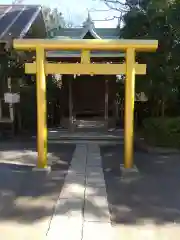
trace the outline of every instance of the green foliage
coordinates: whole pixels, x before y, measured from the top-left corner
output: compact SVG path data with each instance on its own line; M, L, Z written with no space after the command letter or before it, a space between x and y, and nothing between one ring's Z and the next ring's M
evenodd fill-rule
M144 91L148 97L150 101L154 101L155 104L160 100L167 105L170 101L174 101L178 100L180 96L179 92L180 80L180 60L179 56L180 46L180 1L176 0L141 0L138 7L136 6L132 7L124 16L124 26L121 31L120 37L132 39L157 39L159 42L159 46L156 53L149 53L137 54L137 58L138 62L147 64L147 76L136 77L136 92Z
M33 85L27 86L22 87L20 92L21 100L20 104L20 108L22 123L23 130L36 130L36 122L37 118L36 109L36 87L34 83Z
M35 131L36 129L37 121L36 92L36 87L35 80L33 83L30 78L29 80L25 86L21 87L21 92L20 90L21 98L21 106L20 106L23 129L27 130L31 130ZM51 116L52 118L51 108L52 110L52 105L56 105L56 103L59 97L60 93L59 83L51 76L50 75L46 77L47 87L46 95L47 103L47 119L48 121Z
M152 144L161 146L176 147L180 147L180 117L170 118L164 118L160 117L158 118L150 118L144 119L143 124L143 133L147 141Z

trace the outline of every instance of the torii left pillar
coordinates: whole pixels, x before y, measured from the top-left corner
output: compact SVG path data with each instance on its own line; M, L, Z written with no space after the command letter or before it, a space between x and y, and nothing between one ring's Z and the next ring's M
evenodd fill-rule
M37 167L41 169L47 168L47 116L46 95L46 85L45 64L45 52L43 48L39 47L36 50L36 72L37 78L36 82L37 86L36 88L37 92L37 119L38 117L37 125L37 129L38 135L37 133L38 161L38 165Z

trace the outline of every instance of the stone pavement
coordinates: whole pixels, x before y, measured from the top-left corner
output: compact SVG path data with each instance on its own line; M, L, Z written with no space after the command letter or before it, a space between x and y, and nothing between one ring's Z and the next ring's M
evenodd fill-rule
M107 195L111 216L111 220L114 230L117 234L117 239L144 240L171 240L173 239L178 240L180 233L180 193L178 185L180 181L180 154L148 154L143 152L135 151L134 160L137 171L130 176L123 179L122 169L116 170L118 169L117 162L122 164L123 156L123 146L119 144L119 145L100 146L101 151L102 163L106 185Z
M110 216L107 199L106 189L102 167L99 145L95 144L77 144L69 170L66 176L64 185L59 197L50 225L49 230L47 235L48 239L56 239L58 235L60 239L87 240L93 239L95 240L101 238L105 240L114 240L113 229L110 220Z
M48 163L52 166L52 170L50 174L44 174L41 172L36 172L32 171L32 167L36 164L37 158L36 147L36 143L34 142L5 142L0 145L0 239L12 239L16 240L35 239L39 240L48 239L55 239L59 238L67 240L79 240L98 239L101 237L106 240L115 239L112 234L112 227L110 221L110 216L107 199L106 189L100 153L100 149L97 143L73 144L60 144L50 143L49 148Z
M0 147L0 239L5 240L30 240L34 239L41 240L46 239L46 234L48 230L50 221L52 217L53 211L64 183L64 179L70 165L76 145L72 144L49 144L48 149L49 154L48 163L52 166L52 171L48 174L41 172L32 171L32 167L37 163L36 141L24 142L17 142L7 141L5 142L1 142Z
M0 145L0 239L15 240L35 239L39 240L50 239L84 240L92 239L115 240L120 239L145 240L164 240L179 239L180 229L180 192L178 188L178 184L180 180L180 155L160 154L147 154L136 151L134 156L137 172L133 177L123 177L121 166L123 162L123 145L111 143L100 145L94 142L70 144L57 144L51 143L49 146L49 164L53 166L51 173L45 176L39 172L32 171L32 167L36 160L36 146L35 141L31 146L29 142L25 143L4 143Z

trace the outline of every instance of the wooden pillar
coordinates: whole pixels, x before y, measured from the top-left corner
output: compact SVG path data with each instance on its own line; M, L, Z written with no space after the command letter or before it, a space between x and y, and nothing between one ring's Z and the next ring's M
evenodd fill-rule
M124 98L122 98L120 102L121 109L120 111L120 115L121 121L124 117Z
M70 75L68 80L69 88L69 127L71 132L73 128L73 116L72 109L73 111L73 107L72 103L73 105L72 100L72 80Z
M44 49L40 47L36 49L36 75L37 77L36 82L37 102L37 126L38 132L37 136L38 150L38 168L46 168L47 166L47 118L46 99L46 78L44 65L45 57Z
M106 78L105 83L105 109L104 116L105 114L104 118L105 116L105 121L108 121L108 101L109 97L108 90L108 81Z
M135 49L131 48L128 48L126 54L126 72L125 91L125 168L132 168L133 166L133 144L134 138L133 134L134 128L134 106L135 86Z
M14 123L15 119L14 105L13 103L9 103L9 112L11 123L11 134L14 135L15 133L15 125L14 127L15 121ZM12 81L11 77L9 77L7 78L8 86L8 92L12 93Z
M0 121L2 118L2 99L0 99Z

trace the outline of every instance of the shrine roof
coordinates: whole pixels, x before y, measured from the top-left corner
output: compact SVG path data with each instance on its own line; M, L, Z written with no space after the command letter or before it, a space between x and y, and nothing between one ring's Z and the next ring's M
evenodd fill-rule
M113 28L95 28L94 22L91 18L90 14L88 12L88 16L86 20L83 24L81 28L62 28L56 31L52 38L55 39L64 39L62 40L69 39L119 39L120 33L120 29L119 27ZM47 53L47 57L51 58L66 57L80 57L81 55L80 51L48 51ZM116 57L124 57L124 53L116 51L92 51L91 53L91 57L109 57L107 58Z
M66 37L73 39L82 39L86 33L87 35L88 31L94 38L109 39L118 39L119 37L119 29L117 28L86 28L86 29L82 27L83 28L62 28L56 32L56 36L52 37L55 38L68 38ZM92 31L97 35L93 36Z
M26 36L33 24L35 25L37 35L44 38L46 35L46 31L45 24L43 19L42 10L41 6L37 5L19 5L14 4L10 5L0 5L0 40L3 41L10 41L15 38L23 38Z

